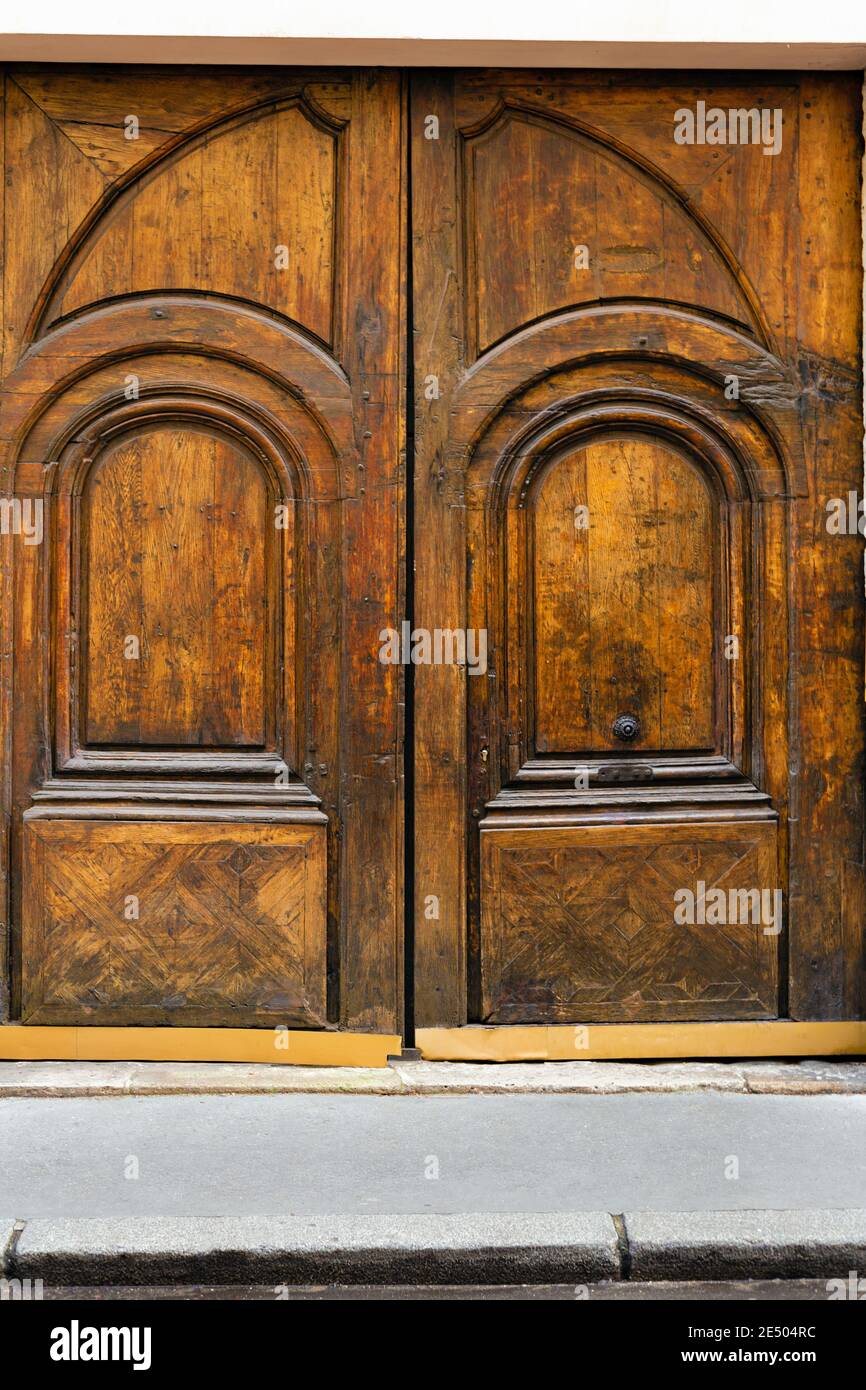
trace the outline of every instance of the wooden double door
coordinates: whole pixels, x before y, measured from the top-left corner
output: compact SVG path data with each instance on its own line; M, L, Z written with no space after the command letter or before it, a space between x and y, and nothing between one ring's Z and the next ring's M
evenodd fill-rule
M417 1025L863 1017L863 640L858 85L849 75L451 72L15 67L4 72L5 176L2 403L4 789L8 864L2 1019L21 1023L402 1028L406 1001Z

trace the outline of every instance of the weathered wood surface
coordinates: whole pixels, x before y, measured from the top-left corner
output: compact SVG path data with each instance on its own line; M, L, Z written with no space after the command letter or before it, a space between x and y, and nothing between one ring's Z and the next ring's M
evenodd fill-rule
M22 1013L30 1024L127 1024L229 1025L233 1017L243 1024L322 1027L326 1020L326 826L319 825L182 824L28 818L25 822L25 859L28 887L24 903L22 954L26 964Z
M378 632L404 617L407 147L411 142L415 441L415 627L487 632L488 671L422 664L415 675L415 987L418 1024L451 1026L506 1010L510 1020L589 1019L590 1001L572 991L591 928L571 911L578 870L601 834L734 836L760 821L761 874L785 891L785 930L722 988L718 941L686 932L672 979L656 917L635 934L624 974L608 971L605 1019L754 1016L829 1019L864 1015L864 762L862 537L828 531L827 500L862 492L859 83L848 74L670 76L648 73L114 69L13 66L4 72L5 150L0 455L4 495L46 504L41 544L2 534L2 760L9 889L0 1014L17 1019L34 978L24 947L23 815L35 807L75 837L111 826L313 824L319 806L327 824L326 963L309 985L308 1026L398 1027L402 1003L402 669L378 661ZM495 911L481 843L521 834L566 836L569 853L544 859L549 909ZM697 104L783 112L781 149L674 141L674 113ZM494 1004L494 964L516 922L526 961ZM211 1021L261 1018L253 982L242 1006L207 1003ZM628 892L651 903L650 857L629 860ZM112 1008L162 1009L164 981L152 996ZM278 507L285 526L265 537L262 519ZM144 665L117 653L134 636ZM590 767L589 791L574 786L577 764Z
M11 951L2 966L4 1016L140 1022L198 1017L209 1023L287 1023L395 1030L402 1010L401 673L378 662L378 629L398 623L402 606L405 282L403 77L387 70L12 68L3 73L6 201L0 430L4 489L45 508L45 540L33 547L8 534L3 614L15 656L4 668ZM234 887L210 850L190 850L176 866L174 918L157 898L137 927L109 921L124 881L165 875L185 842L184 815L205 843L209 816L228 863L232 833L265 874L254 892L237 859ZM306 826L316 805L325 819L310 842L323 870L314 894L271 874L260 847L271 823ZM23 859L23 816L36 803L55 817L27 825L45 849ZM95 959L121 942L129 958L128 990L116 955L104 976ZM265 879L286 894L285 910L265 899ZM145 966L156 941L165 944L164 969Z
M482 1006L484 1022L565 1022L578 1018L618 1022L625 1011L636 1022L664 1017L676 1020L776 1017L779 935L771 932L777 869L776 827L765 822L701 825L658 820L655 824L500 830L482 833ZM690 922L676 921L672 906L677 890L697 882L705 886ZM739 894L761 883L768 897L748 901L748 920L730 920L741 915Z
M489 670L485 677L421 666L416 673L416 1022L425 1027L505 1015L512 1021L676 1019L689 996L697 1016L862 1017L865 1004L863 961L863 540L827 532L827 499L862 492L860 389L859 82L844 75L694 75L472 71L412 77L416 419L416 625L487 629ZM771 878L786 894L778 980L754 959L761 986L732 980L728 1003L709 927L682 935L673 980L658 921L619 943L628 960L621 977L597 964L599 996L571 988L593 955L587 945L617 930L608 909L589 921L583 848L610 826L633 825L648 842L691 823L695 840L748 817L759 793L778 822ZM782 146L770 156L756 143L676 143L675 112L705 106L782 111ZM509 876L509 911L494 903L493 850L510 825L543 855L537 883ZM653 901L652 869L622 851L629 894ZM518 961L503 997L492 985L500 952ZM618 713L639 719L636 737L624 742L612 731ZM569 854L543 850L551 833L568 837ZM590 766L589 790L574 786L578 765ZM571 524L577 507L588 507L588 530ZM424 395L429 373L439 377L439 398ZM724 775L724 797L708 790Z

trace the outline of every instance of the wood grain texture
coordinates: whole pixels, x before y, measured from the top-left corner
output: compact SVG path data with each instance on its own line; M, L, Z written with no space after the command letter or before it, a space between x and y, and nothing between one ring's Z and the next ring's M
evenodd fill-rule
M602 437L551 466L537 487L533 506L535 715L537 752L576 753L623 749L613 730L617 716L632 714L639 718L639 731L629 747L662 750L712 747L714 743L714 587L712 499L698 472L677 454L649 439Z
M308 111L296 105L256 113L241 123L218 127L155 163L110 204L108 215L99 220L81 245L45 313L46 324L105 297L106 268L112 267L114 292L129 294L170 287L223 294L271 306L305 327L327 344L333 341L336 243L337 131L312 124Z
M22 216L6 219L4 376L0 393L0 466L9 487L46 510L43 544L13 543L8 619L15 625L14 728L10 767L12 969L8 1016L20 1018L37 965L22 937L24 915L42 925L61 909L43 906L33 874L25 880L23 819L35 805L74 821L84 880L96 873L102 836L129 821L196 825L240 844L272 824L320 826L324 897L304 998L273 983L280 947L257 982L254 966L233 977L230 953L248 949L276 906L253 894L225 937L210 923L186 983L212 959L213 981L190 1005L204 1020L271 1023L282 1010L306 1027L347 1026L394 1031L402 1009L402 884L401 675L378 661L380 627L399 623L403 589L405 226L402 78L387 71L26 68L6 72L6 113L17 117L6 155ZM166 973L122 990L119 974L106 987L113 1022L133 1021L139 1009L173 1023L171 973L188 971L182 952L167 949ZM96 902L91 913L67 918L84 956L71 951L66 995L59 952L51 958L66 1022L90 1022L84 961L100 929ZM217 912L166 832L158 831L151 854L185 884L194 926ZM172 923L156 903L152 930L163 940ZM37 204L44 228L36 256L29 249ZM139 140L126 141L127 116L139 120ZM123 651L129 636L140 642L137 661ZM295 884L274 880L289 900Z
M352 382L357 449L353 482L358 504L347 507L344 532L343 681L340 731L344 755L341 820L345 857L339 1016L344 1025L382 1031L403 1015L403 825L402 669L378 661L381 628L397 626L405 602L404 553L405 408L406 166L403 78L397 73L369 68L353 75L352 111L357 156L350 169L346 193L347 211L355 231L348 270L363 306L344 300L347 370Z
M304 91L315 105L340 120L347 116L350 82L344 72L279 67L209 69L193 65L126 67L120 71L96 65L67 68L61 65L15 64L9 76L58 129L114 184L157 151L166 149L218 118L228 110L243 110L289 91ZM129 116L137 118L135 138L129 128Z
M179 423L123 439L93 466L84 498L84 585L87 597L82 703L86 711L85 741L95 744L261 746L266 742L264 678L274 684L274 648L268 616L274 617L274 595L265 584L266 559L273 568L273 505L259 464L231 441Z
M662 180L625 158L597 132L592 135L571 125L564 110L542 114L536 101L523 110L507 105L484 131L466 138L464 153L466 187L464 194L470 251L468 296L473 310L473 338L479 354L520 326L570 304L636 295L699 305L749 325L751 312L711 237L690 217ZM580 246L586 249L585 265L575 253Z
M776 887L775 827L771 825L644 825L482 832L482 1022L648 1021L770 1017L776 1016L778 937L766 934L759 911L737 913L743 920L730 920L731 893L755 891L772 894ZM722 921L678 923L675 916L680 889L695 894L721 892L725 899Z
M558 828L643 823L663 836L678 820L710 829L747 818L760 796L778 819L773 877L787 895L780 973L731 1005L806 1019L863 1015L863 691L855 691L863 659L862 540L828 535L826 501L862 488L859 413L859 85L843 75L703 78L661 74L476 70L418 77L413 104L417 459L416 591L424 625L485 629L489 670L484 681L420 667L416 673L418 905L416 909L417 1024L450 1027L489 1016L484 982L509 919L492 904L481 850L488 830L551 834ZM768 158L756 144L680 145L673 140L674 112L701 101L724 108L780 108L784 134L779 154ZM547 898L525 887L521 930L539 943L534 977L550 982L565 871L546 864ZM539 1022L556 1014L556 991L534 1005L528 976L509 985L508 1007ZM610 738L614 690L642 728L634 747ZM591 515L582 537L567 526L568 510L585 503ZM428 372L443 382L439 401L421 398ZM423 139L425 114L439 115L439 141ZM423 894L439 894L437 919L423 920ZM699 946L692 944L694 979L708 978ZM579 242L589 253L583 268L572 255ZM626 995L609 1007L630 1017ZM656 982L669 979L655 957Z
M415 627L456 630L466 623L462 604L466 548L461 459L453 460L448 451L449 415L464 362L462 282L454 166L457 138L454 107L455 77L450 73L412 72L409 114L412 146L412 222L414 313L415 437L414 479ZM466 675L461 666L420 666L414 673L415 780L414 829L415 873L414 924L415 1020L452 1026L465 1021L467 978L464 894L466 890ZM429 114L439 118L439 139L426 139L424 127ZM438 381L438 395L421 387L432 375Z
M23 1012L21 1021L37 1023L199 1023L226 1026L275 1022L319 1027L325 1022L326 876L325 827L138 824L33 819L26 821Z
M4 239L4 374L12 370L25 340L28 320L41 290L76 227L103 195L105 186L101 175L18 85L11 74L6 74L5 89L6 126L5 175L7 199L13 199L17 211L15 223L7 222ZM41 234L34 236L31 229L38 226Z
M858 907L864 884L864 795L866 720L862 683L864 639L863 544L859 534L827 534L827 499L862 493L862 314L862 275L855 246L860 235L860 149L851 132L862 120L857 85L839 79L822 83L804 76L800 97L800 220L792 229L792 259L797 269L797 329L803 385L803 413L810 481L809 499L797 505L791 520L798 556L793 604L798 621L797 690L800 743L791 826L791 1015L805 1020L864 1016L866 988L864 920Z

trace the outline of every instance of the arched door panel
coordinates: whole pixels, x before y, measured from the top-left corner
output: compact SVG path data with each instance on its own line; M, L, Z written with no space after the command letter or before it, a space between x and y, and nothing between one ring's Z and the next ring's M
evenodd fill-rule
M275 620L281 607L273 602L274 574L284 570L275 552L275 500L259 465L240 443L193 422L180 420L135 431L110 442L92 465L80 499L81 683L79 691L82 746L183 747L274 747Z
M711 495L697 470L661 439L608 433L551 462L523 504L527 512L533 635L530 642L536 754L590 754L624 749L616 719L634 720L625 729L629 749L717 751L714 639L717 617L718 535Z
M785 563L758 535L750 478L714 427L697 429L659 380L650 411L646 401L609 393L603 414L576 391L550 431L542 414L501 448L478 446L467 472L478 503L467 525L470 554L487 553L489 566L474 566L466 597L470 624L485 624L494 668L487 686L468 681L470 747L487 735L470 791L487 803L469 850L468 873L477 877L469 913L476 944L475 1008L484 1022L551 1022L771 1017L776 1014L780 931L767 914L778 907L778 814L768 794L746 773L757 768L761 705L750 701L748 673L760 664L761 595L752 588L753 565ZM706 896L725 903L724 916L705 921ZM600 396L604 378L596 369L589 378ZM752 914L739 921L741 900Z

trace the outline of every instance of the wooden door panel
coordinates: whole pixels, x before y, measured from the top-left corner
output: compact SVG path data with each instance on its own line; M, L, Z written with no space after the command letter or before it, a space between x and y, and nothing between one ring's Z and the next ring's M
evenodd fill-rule
M714 749L717 743L714 714L714 524L712 499L699 473L675 451L648 438L603 436L552 464L539 483L532 513L534 564L535 747L538 752L581 753L621 747L613 730L617 717L640 714L638 729L629 746L657 750Z
M26 817L25 878L22 956L24 967L22 1021L37 1024L181 1024L197 1026L223 1022L232 1014L245 1024L320 1027L326 1023L326 823L322 814L315 825L125 823Z
M777 874L776 826L766 823L709 826L647 821L642 825L563 828L484 829L481 836L482 961L482 1015L485 1022L538 1021L652 1021L662 1012L673 1020L776 1017L779 935L775 929ZM695 897L681 899L683 921L676 921L673 894L684 889Z
M731 276L722 251L700 224L683 209L664 170L621 148L616 138L587 126L600 117L599 109L570 100L566 84L522 100L506 76L506 105L491 109L475 129L464 130L465 206L468 256L466 297L476 313L472 355L478 355L523 325L574 303L577 280L581 298L601 300L637 296L682 303L696 303L746 325L753 317L747 300ZM576 248L587 248L587 268L576 269ZM605 112L603 127L610 127L610 112ZM470 109L464 88L462 110Z
M254 110L209 127L200 137L185 141L173 158L146 169L126 188L107 217L74 249L41 314L45 324L104 298L106 271L110 266L115 293L145 292L167 286L225 295L267 305L309 329L326 344L333 345L337 285L336 206L343 121L332 118L309 100L290 98L270 111ZM280 266L279 246L287 264Z
M2 1017L33 1021L398 1028L402 1002L400 673L378 661L378 628L398 623L402 599L404 248L401 75L383 70L18 68L3 73L7 202L0 427L5 487L45 519L38 545L3 529L7 622L14 653L5 709L11 946L2 970ZM141 915L127 919L117 905L136 898Z
M87 609L83 622L82 697L85 743L171 746L260 747L266 744L264 680L274 680L274 553L273 500L257 460L231 439L181 423L123 436L92 466L82 500L82 595Z
M415 670L416 1023L429 1028L478 1021L534 1022L862 1016L866 995L861 967L863 871L862 543L856 535L828 534L826 502L863 486L860 422L859 89L848 76L629 73L473 71L412 76L415 371L415 627L484 632L488 657L484 680L457 665ZM699 856L718 844L756 846L734 861L750 881L733 887L782 893L785 913L781 937L675 929L673 891L689 887L683 844ZM772 154L751 138L684 143L675 138L677 115L702 103L750 129L752 108L781 113L781 138ZM655 874L664 854L684 877L659 899ZM613 887L594 897L592 864L603 853Z

